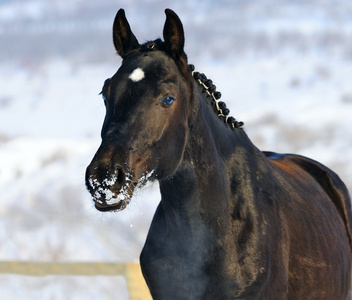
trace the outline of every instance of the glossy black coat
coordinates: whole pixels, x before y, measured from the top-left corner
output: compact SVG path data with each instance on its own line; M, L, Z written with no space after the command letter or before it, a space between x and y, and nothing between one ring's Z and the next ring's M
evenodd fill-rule
M131 30L123 10L119 10L114 21L114 42L117 52L123 59L122 65L115 75L105 83L103 90L107 110L102 132L102 143L87 170L86 183L98 210L120 210L128 204L135 188L146 180L159 180L162 198L154 217L140 259L143 274L154 299L215 299L313 299L340 300L348 298L351 278L351 204L347 189L335 173L317 162L301 156L262 152L255 147L241 128L232 128L221 120L215 112L210 98L192 77L184 50L184 34L181 22L174 12L167 10L164 31L164 41L158 40L140 45ZM145 77L131 80L130 75L139 67ZM166 96L175 99L170 105L162 105Z

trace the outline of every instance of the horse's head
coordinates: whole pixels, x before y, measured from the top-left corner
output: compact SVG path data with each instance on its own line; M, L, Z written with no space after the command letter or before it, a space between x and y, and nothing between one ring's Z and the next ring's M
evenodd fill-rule
M148 180L160 179L172 175L182 160L188 133L189 100L191 91L189 84L191 80L191 73L187 65L187 58L184 52L184 34L182 24L177 15L170 10L166 10L166 20L163 33L165 42L158 40L140 45L131 30L122 8L116 15L113 27L113 40L117 52L123 59L122 64L114 76L106 80L102 92L106 108L106 114L102 130L102 142L86 172L86 185L94 199L96 209L103 211L124 209L129 202L136 186L142 185Z

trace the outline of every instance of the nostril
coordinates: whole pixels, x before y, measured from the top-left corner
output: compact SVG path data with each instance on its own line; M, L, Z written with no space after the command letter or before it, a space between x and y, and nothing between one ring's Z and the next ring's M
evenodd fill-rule
M117 179L118 183L122 185L124 183L125 179L125 175L121 168L117 168Z
M91 167L89 165L86 170L85 177L85 182L86 186L90 192L93 188L93 184L92 177Z

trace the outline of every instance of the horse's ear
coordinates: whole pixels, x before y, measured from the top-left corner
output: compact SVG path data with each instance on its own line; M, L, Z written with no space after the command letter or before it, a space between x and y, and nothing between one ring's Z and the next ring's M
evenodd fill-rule
M176 13L169 9L165 10L166 17L166 21L164 27L163 34L166 47L168 51L172 54L176 54L178 57L184 54L184 41L185 43L183 26L179 18Z
M120 9L117 13L114 21L113 28L113 40L115 48L118 54L123 58L131 51L138 48L140 46L135 36L132 32L129 24L126 18L124 10Z

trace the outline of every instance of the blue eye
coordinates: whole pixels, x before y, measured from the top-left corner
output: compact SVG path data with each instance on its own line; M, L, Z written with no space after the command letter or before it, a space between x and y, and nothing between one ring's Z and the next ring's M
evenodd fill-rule
M171 97L168 97L164 98L162 101L161 99L161 103L165 108L166 106L166 108L171 106L174 103L175 99L176 98Z
M106 103L106 99L107 101L106 96L103 91L101 92L100 92L99 96L100 94L104 102L105 105Z

